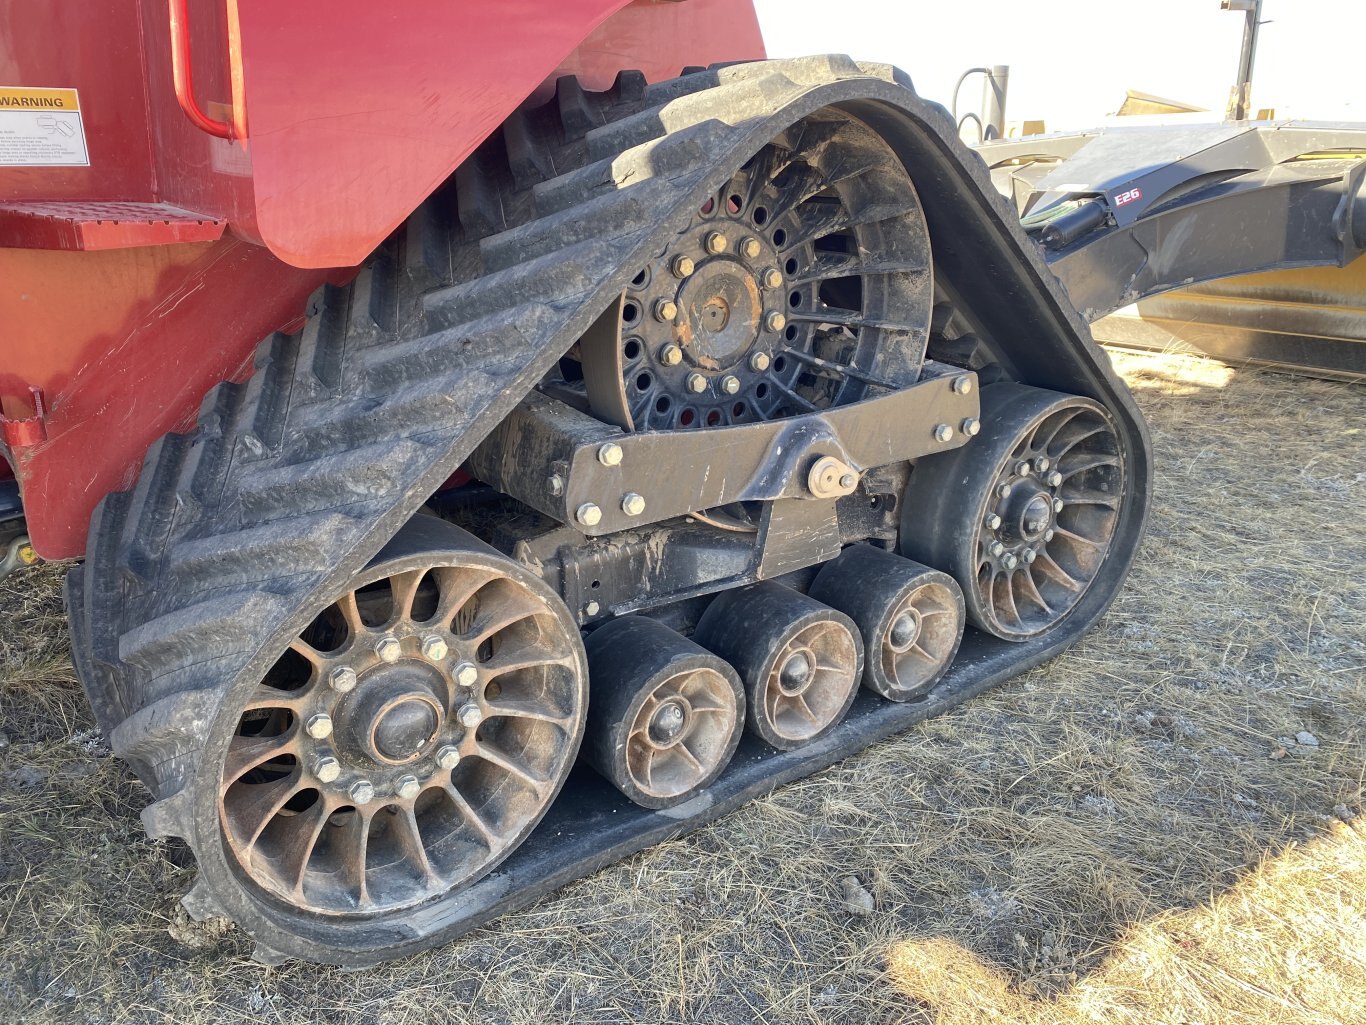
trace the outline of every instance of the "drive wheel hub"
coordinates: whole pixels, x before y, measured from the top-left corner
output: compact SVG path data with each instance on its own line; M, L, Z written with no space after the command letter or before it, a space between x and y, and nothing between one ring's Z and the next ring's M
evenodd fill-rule
M741 362L758 341L764 312L764 301L758 281L746 267L735 260L718 257L703 264L679 291L679 315L673 332L686 360L693 366L708 371L724 371Z
M419 682L422 673L402 666L386 667L368 675L361 685L360 699L344 718L347 735L356 749L380 764L398 765L416 760L435 740L443 728L444 710L434 691Z

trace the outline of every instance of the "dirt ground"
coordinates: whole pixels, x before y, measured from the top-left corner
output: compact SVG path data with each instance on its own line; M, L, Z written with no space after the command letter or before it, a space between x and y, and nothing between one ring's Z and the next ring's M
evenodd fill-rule
M99 736L72 674L55 567L0 582L6 615L0 645L0 1022L317 1022L393 1025L411 1023L712 1022L1303 1023L1366 1023L1366 529L1366 388L1239 370L1191 357L1115 356L1150 419L1159 467L1153 521L1129 586L1100 627L1066 655L981 699L745 808L711 827L628 860L467 938L426 955L358 974L295 964L267 970L247 960L251 943L230 927L190 925L176 903L193 874L174 850L144 838L137 816L145 794Z

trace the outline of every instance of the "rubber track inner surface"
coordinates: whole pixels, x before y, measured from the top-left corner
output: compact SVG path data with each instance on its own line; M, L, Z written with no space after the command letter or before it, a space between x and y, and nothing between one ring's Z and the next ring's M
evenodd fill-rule
M371 558L588 326L704 194L721 186L751 153L811 111L832 104L875 106L929 134L946 165L964 160L939 109L918 100L891 69L861 67L841 57L738 66L645 88L633 77L596 99L562 81L558 109L590 113L547 133L542 110L518 121L457 173L458 223L444 193L413 215L403 232L379 251L348 288L326 287L313 298L302 333L265 339L246 384L223 384L206 395L195 431L166 437L151 447L135 490L107 497L92 520L86 565L72 571L68 595L79 672L116 752L134 766L158 799L142 816L151 834L184 837L205 870L185 901L193 914L229 914L257 937L262 959L287 955L357 965L423 948L484 920L504 905L470 898L457 909L342 936L275 923L226 870L213 814L219 744L231 730L236 704L293 635ZM961 169L970 198L997 219L1041 299L1038 317L1053 317L1061 344L1081 349L1078 322L994 194L981 168ZM1128 566L1125 559L1070 629L1045 643L1016 649L974 679L1002 678L1066 645L1104 609ZM560 852L553 885L653 841L658 830L646 823L626 841ZM1089 350L1082 373L1114 403L1128 401ZM723 806L724 776L706 807L674 812L674 829L703 822ZM773 779L790 778L848 751L825 743ZM517 886L510 867L498 883L506 904L522 903L547 886ZM664 112L645 109L674 99Z

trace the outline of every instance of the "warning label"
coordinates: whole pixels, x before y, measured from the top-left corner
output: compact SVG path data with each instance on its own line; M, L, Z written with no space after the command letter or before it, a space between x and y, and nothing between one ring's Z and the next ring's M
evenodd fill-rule
M89 160L78 94L75 89L58 88L0 87L0 166L89 166Z

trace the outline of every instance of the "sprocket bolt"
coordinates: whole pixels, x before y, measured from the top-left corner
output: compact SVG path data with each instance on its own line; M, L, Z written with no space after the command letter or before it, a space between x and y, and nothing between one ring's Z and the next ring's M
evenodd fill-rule
M394 663L400 658L402 651L400 642L396 637L386 636L376 642L374 648L375 653L384 663Z
M771 332L776 333L781 331L786 327L787 321L785 315L778 311L774 311L767 314L764 322L767 329Z
M453 745L444 745L436 752L436 762L439 767L444 770L449 770L455 768L459 763L461 759L461 755L459 749Z
M762 252L762 246L758 239L751 237L745 237L740 244L740 251L745 258L753 260L759 257Z
M468 729L472 729L478 726L483 720L483 713L477 704L470 703L463 706L459 709L458 716L460 723Z
M307 720L306 731L311 738L319 740L325 739L333 733L333 724L330 716L324 713L316 713Z
M449 648L445 640L436 636L430 636L423 641L422 650L424 657L433 662L441 662L446 658L449 652Z
M339 666L333 669L329 677L330 687L340 693L348 693L356 687L358 680L356 672L350 666Z
M672 261L671 268L673 275L680 279L685 279L693 274L695 270L695 262L689 257L685 255L679 255Z
M592 527L600 523L602 519L602 512L599 506L591 502L582 504L576 511L576 518L582 525Z
M729 247L729 240L723 233L714 231L705 236L704 247L707 252L712 255L720 255L725 253Z
M352 802L358 805L368 804L375 797L375 788L369 781L359 780L351 786L348 792Z
M334 782L339 778L341 771L341 764L335 757L323 756L316 759L313 764L313 774L321 783L328 784Z
M605 467L614 467L620 465L624 457L624 453L620 445L609 442L600 446L597 452L598 461Z
M739 379L733 375L726 375L721 382L721 390L728 395L733 395L738 393L741 385Z
M670 323L674 322L678 314L678 306L673 300L665 299L660 299L654 304L653 311L655 318L662 323Z
M667 366L676 366L683 360L683 351L678 345L670 344L663 347L660 352L660 362Z
M762 275L762 283L764 287L773 290L779 289L783 285L784 279L782 273L775 268L769 268L764 271Z
M771 364L771 360L768 354L764 352L756 352L750 357L749 364L751 370L761 373L766 371Z
M422 789L420 781L414 775L406 775L399 778L395 787L395 792L402 800L413 800L420 794Z
M469 662L465 662L457 666L454 673L455 678L458 684L463 687L473 687L478 680L478 671L476 666Z
M686 382L686 386L689 392L696 394L700 394L706 391L707 385L707 380L702 374L694 372L688 375Z
M633 492L629 492L623 496L621 506L623 511L626 515L634 517L642 515L646 508L646 501L643 496Z

